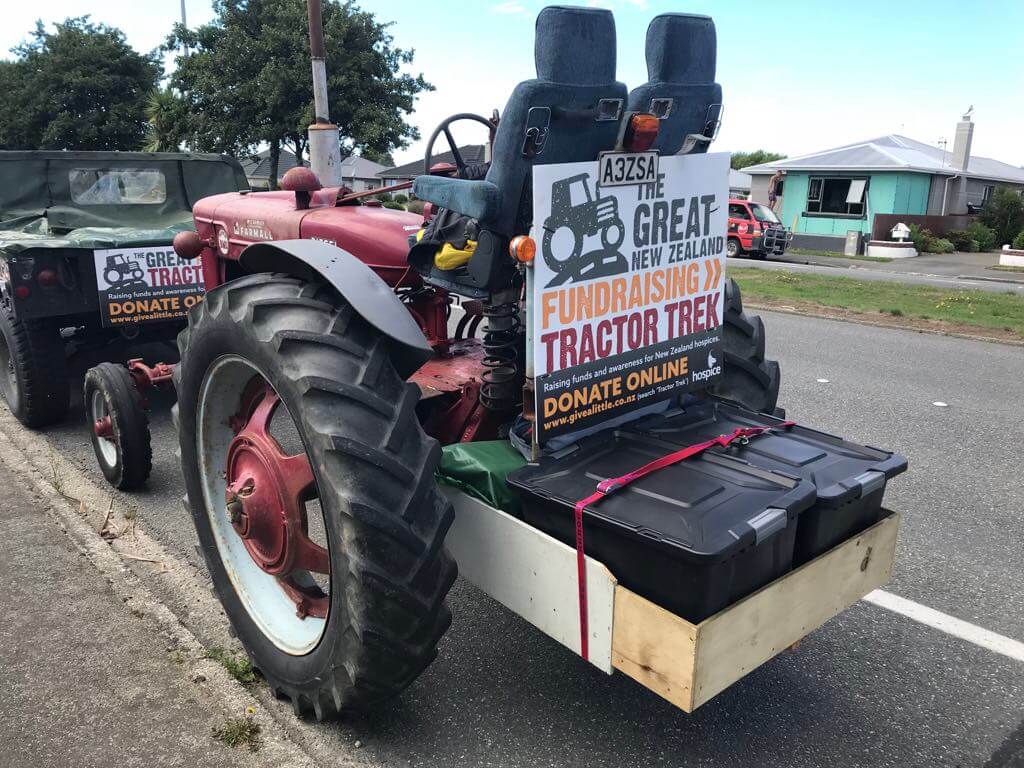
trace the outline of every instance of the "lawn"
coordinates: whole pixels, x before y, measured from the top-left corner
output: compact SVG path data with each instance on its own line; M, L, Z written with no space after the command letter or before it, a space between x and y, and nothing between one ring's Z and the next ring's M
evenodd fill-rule
M744 299L755 302L804 304L843 309L863 315L880 315L897 318L920 319L983 329L995 329L1024 339L1024 297L1008 292L990 292L974 290L955 290L905 284L896 282L865 281L852 278L797 274L784 271L729 268L728 273L739 283Z

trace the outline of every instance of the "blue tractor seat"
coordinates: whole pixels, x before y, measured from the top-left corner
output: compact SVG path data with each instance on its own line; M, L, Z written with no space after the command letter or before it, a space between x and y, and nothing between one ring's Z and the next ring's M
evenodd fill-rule
M516 235L528 233L532 220L532 168L537 165L596 160L599 152L615 148L621 116L624 112L628 89L616 80L616 40L614 18L609 10L556 6L542 9L536 21L535 48L536 78L519 84L509 97L496 132L490 168L484 181L433 176L417 176L412 191L419 198L479 220L480 235L476 251L466 266L454 271L443 271L425 263L412 263L428 281L477 299L512 285L514 265L507 253L508 241Z
M667 13L655 17L648 26L645 49L649 81L629 93L628 107L630 111L649 112L662 119L654 148L666 155L706 151L717 130L722 108L722 88L715 81L717 45L714 21L708 16L675 13Z

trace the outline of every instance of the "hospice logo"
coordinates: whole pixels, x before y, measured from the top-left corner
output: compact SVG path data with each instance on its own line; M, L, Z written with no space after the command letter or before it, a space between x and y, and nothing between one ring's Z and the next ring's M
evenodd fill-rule
M693 371L691 375L694 381L706 381L720 374L722 369L714 355L709 352L707 360L707 368L703 371Z

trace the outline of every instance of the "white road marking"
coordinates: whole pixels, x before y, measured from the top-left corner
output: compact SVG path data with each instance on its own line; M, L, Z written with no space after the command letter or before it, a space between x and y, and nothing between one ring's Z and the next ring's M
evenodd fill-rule
M948 407L948 403L941 401L935 401L931 404L936 407Z
M882 590L874 590L862 599L866 601L899 614L944 633L1020 662L1024 662L1024 643L1006 637L907 599Z

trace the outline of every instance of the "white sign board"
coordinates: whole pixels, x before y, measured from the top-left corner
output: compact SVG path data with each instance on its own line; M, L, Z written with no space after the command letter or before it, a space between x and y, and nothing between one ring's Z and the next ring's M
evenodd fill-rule
M602 186L597 183L598 162L536 166L533 171L534 238L539 248L533 269L530 317L536 399L535 437L540 443L551 437L592 426L686 391L706 387L721 376L721 337L728 200L728 153L660 157L657 182L622 186Z
M201 261L187 261L179 258L170 245L156 245L98 250L94 252L96 277L102 321L107 326L169 320L184 317L188 309L202 299L204 288Z

